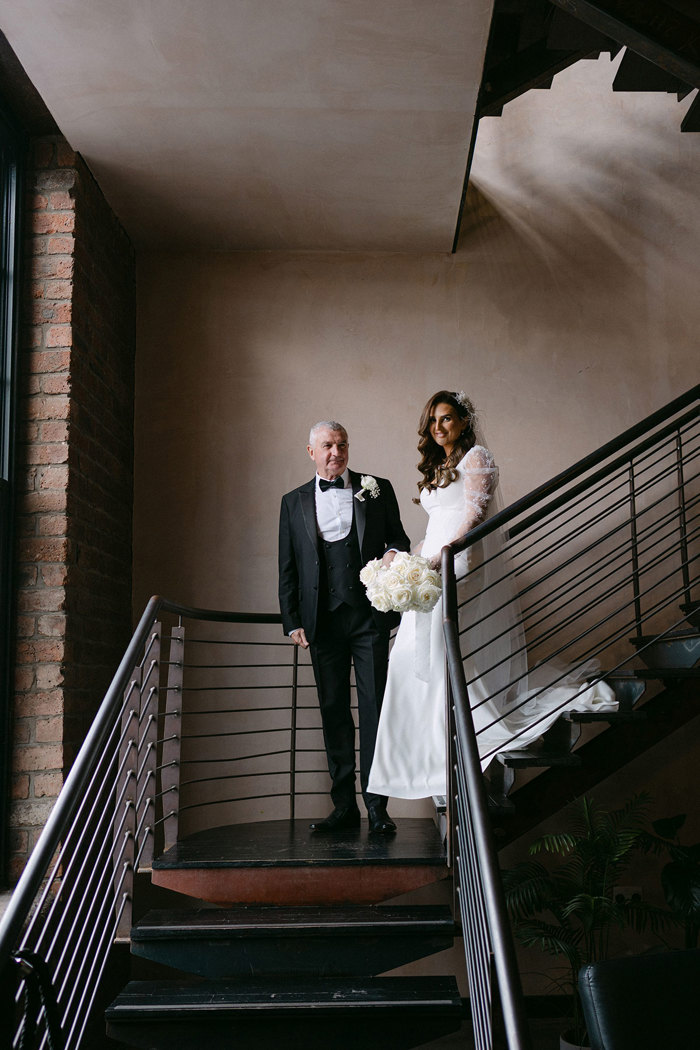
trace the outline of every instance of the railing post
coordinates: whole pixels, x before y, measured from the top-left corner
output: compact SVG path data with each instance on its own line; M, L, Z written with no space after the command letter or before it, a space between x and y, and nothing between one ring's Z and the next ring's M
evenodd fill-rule
M294 643L293 649L292 680L291 715L290 740L290 805L289 810L290 820L295 820L296 776L297 717L298 711L298 689L299 647Z
M158 725L160 666L161 623L155 622L147 647L141 689L141 701L139 707L139 738L137 792L137 832L138 838L136 861L138 866L149 866L153 861L154 847L157 754L158 746Z
M163 820L163 850L177 843L179 819L179 794L182 717L182 691L184 676L184 657L185 627L179 626L171 630L168 673L164 711L160 785Z
M628 471L629 485L630 520L632 570L632 581L635 618L635 638L640 648L643 644L642 625L642 614L640 592L638 548L636 501L634 469L634 464L631 460Z
M115 794L118 800L124 788L121 804L115 804L113 842L114 907L119 919L116 931L116 937L129 937L132 922L133 888L134 881L137 783L140 691L142 668L136 665L125 691L125 706L121 718L122 738L118 758L118 768L122 768L122 778L115 783ZM121 905L123 897L126 901L122 910Z
M457 922L460 914L458 902L459 888L459 871L455 863L457 842L457 822L458 818L456 800L457 783L456 774L456 731L453 695L450 678L447 654L445 651L444 668L446 688L445 692L446 756L446 836L447 867L452 869L453 883L453 913ZM455 623L458 619L456 580L452 567L443 578L443 619ZM443 553L443 575L445 572L445 562Z
M445 658L446 704L447 702L446 721L447 738L446 742L447 756L446 801L446 863L452 874L452 903L455 922L460 921L459 896L460 889L459 870L457 861L457 840L458 826L456 767L456 729L454 715L454 700L449 675L446 655Z
M681 432L679 428L676 437L677 470L678 480L677 492L678 496L678 510L680 541L681 569L683 582L683 588L686 603L691 603L690 584L690 576L688 560L687 529L685 498L685 484L683 464L683 449Z

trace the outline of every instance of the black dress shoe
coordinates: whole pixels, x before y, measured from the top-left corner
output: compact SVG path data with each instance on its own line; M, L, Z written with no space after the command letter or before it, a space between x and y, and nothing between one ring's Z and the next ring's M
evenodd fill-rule
M397 826L389 816L384 807L374 807L368 811L369 827L369 832L384 835L391 835L395 834L397 830Z
M332 813L325 819L317 822L311 823L309 826L312 831L326 833L360 827L361 819L359 808L355 807L336 807Z

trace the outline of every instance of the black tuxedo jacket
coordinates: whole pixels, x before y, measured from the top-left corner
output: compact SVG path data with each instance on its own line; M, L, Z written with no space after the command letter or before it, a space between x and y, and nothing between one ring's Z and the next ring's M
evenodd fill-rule
M303 626L308 641L314 641L318 618L321 559L315 507L315 491L316 478L288 493L282 499L279 533L279 599L285 633ZM390 481L378 477L379 494L375 499L365 492L363 501L353 498L353 510L363 565L372 559L381 558L387 549L409 550L410 542L402 526L397 501ZM377 625L389 629L399 622L399 613L379 613L366 602ZM360 492L360 474L349 470L353 493Z

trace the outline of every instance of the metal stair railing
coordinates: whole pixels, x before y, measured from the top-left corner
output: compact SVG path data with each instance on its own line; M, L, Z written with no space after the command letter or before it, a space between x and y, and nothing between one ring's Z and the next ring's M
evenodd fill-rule
M447 663L448 787L448 829L457 905L462 916L477 1049L493 1046L493 997L499 999L509 1050L525 1050L530 1044L508 918L506 914L488 807L489 797L508 789L513 779L503 778L509 749L518 749L521 728L509 729L509 716L527 704L553 696L557 686L579 680L549 712L569 711L593 684L605 680L622 699L633 682L634 703L642 692L662 689L666 681L691 673L700 656L698 584L700 545L700 386L694 388L442 550L443 616ZM478 669L484 677L508 667L505 630L495 626L498 616L518 625L523 671L486 698L474 690ZM491 603L492 628L480 621L479 648L471 646L479 605L478 580L487 580L499 598ZM531 719L545 731L534 747L545 759L563 719L547 731L551 715L535 710ZM491 552L485 562L478 556L464 578L457 581L454 557L480 543ZM582 730L575 715L568 714L565 738L572 747ZM492 701L507 695L509 715L499 716ZM498 724L503 732L497 745L486 742ZM489 546L487 539L497 532L502 540Z
M155 856L175 842L183 827L217 826L260 811L261 801L293 818L297 798L328 793L328 771L316 756L324 753L316 705L302 698L311 685L310 668L298 648L282 638L279 614L244 614L193 609L159 597L151 598L0 922L0 1047L30 1046L76 1050L90 1040L90 1024L98 1020L100 984L116 941L129 936L134 900Z

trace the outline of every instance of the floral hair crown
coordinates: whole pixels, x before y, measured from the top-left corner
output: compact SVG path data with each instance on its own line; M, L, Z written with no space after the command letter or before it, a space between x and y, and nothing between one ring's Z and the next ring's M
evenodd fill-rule
M472 407L467 397L466 393L462 390L454 392L454 397L456 402L462 406L467 412L471 411Z

